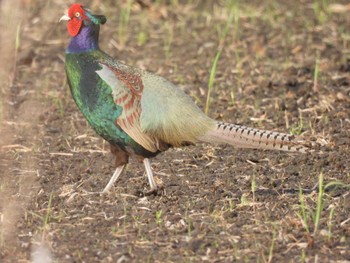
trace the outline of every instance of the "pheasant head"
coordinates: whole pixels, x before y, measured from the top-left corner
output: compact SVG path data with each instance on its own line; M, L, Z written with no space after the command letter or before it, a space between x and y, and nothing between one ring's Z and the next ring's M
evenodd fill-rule
M85 8L80 4L76 3L72 5L71 5L67 13L60 18L60 21L64 20L68 21L67 26L67 27L69 34L73 37L77 35L78 35L82 28L82 27L91 25L91 23L98 25L106 23L107 20L105 16L101 15L95 15L91 14L90 10L89 10Z

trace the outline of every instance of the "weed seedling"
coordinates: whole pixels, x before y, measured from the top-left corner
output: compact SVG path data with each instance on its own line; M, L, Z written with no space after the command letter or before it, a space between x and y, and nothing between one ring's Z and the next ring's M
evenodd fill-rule
M302 133L303 127L303 120L302 113L300 110L299 115L299 122L297 126L292 127L290 133L293 135L300 135Z
M124 47L126 42L128 38L128 27L130 18L130 14L131 10L132 0L127 0L127 4L125 8L121 8L119 18L118 34L119 44L122 46L120 47Z
M332 227L332 222L334 214L335 208L334 206L333 206L330 211L329 219L328 224L328 242L332 241L331 240L332 234L331 235Z
M319 90L318 87L319 71L319 65L320 61L319 54L318 52L316 57L315 64L314 77L313 82L314 80L313 88L313 90L316 94Z
M324 189L323 184L323 175L324 174L320 173L319 180L319 191L317 200L317 204L315 216L314 221L314 230L313 235L315 236L316 233L318 229L321 213L323 209L323 193Z
M304 249L302 249L301 259L301 263L302 261L303 263L306 262L306 253Z
M20 47L21 41L20 36L21 38L21 24L20 22L17 26L16 33L15 43L14 60L13 72L12 74L11 81L10 85L12 86L16 77L17 67L17 62L18 52Z
M276 237L276 232L274 228L272 235L272 239L270 247L269 252L268 262L272 262L273 256L273 251L275 243Z
M317 20L320 24L322 24L326 22L329 11L329 0L314 0L313 4L313 8L314 14Z
M144 31L140 31L137 35L137 43L139 46L143 46L147 41L148 40L148 36L146 32Z
M42 239L44 239L44 237L46 233L46 232L49 228L49 223L51 216L52 208L51 210L52 199L53 193L51 193L49 197L48 203L46 211L46 214L43 221L43 226Z
M49 198L46 214L44 220L44 229L47 226L51 217L51 212L52 196L53 194L51 193L49 197Z
M255 203L256 198L255 200L256 185L256 181L255 174L253 174L253 176L251 184L251 188L253 196L253 202Z
M320 224L321 214L323 210L323 205L324 191L331 187L341 187L350 188L350 185L348 185L338 181L333 181L329 183L324 186L323 177L323 173L320 173L319 177L317 198L315 210L307 207L304 202L304 198L301 187L299 187L300 212L298 215L301 219L303 223L304 227L308 234L310 234L310 228L308 224L308 218L313 218L313 231L312 235L314 239L315 238ZM332 220L334 215L335 209L333 206L330 211L329 217L327 225L328 225L328 240L332 239L331 238Z
M165 36L164 41L164 47L165 57L167 61L170 59L171 51L171 46L173 41L174 31L173 26L168 23L165 23L165 29L166 33L163 35Z
M309 232L309 228L307 218L306 212L306 208L304 200L304 198L301 186L299 186L299 199L300 203L301 215L299 213L299 215L302 219L303 225L308 234Z
M64 109L65 109L63 105L63 102L61 98L58 97L60 96L56 93L57 94L52 94L52 98L53 106L54 104L56 108L57 108L60 115L62 118L64 115Z
M138 46L142 46L146 44L146 43L149 39L149 31L148 24L149 20L148 22L148 17L146 14L141 16L139 23L140 23L140 31L137 33L136 38L136 39Z
M228 14L228 18L224 27L223 30L219 27L218 26L219 36L219 42L218 49L217 51L211 67L209 80L208 87L205 109L205 113L208 114L210 106L211 101L210 100L212 91L214 84L215 77L217 69L217 65L222 53L223 47L224 49L224 44L226 37L228 33L231 28L233 20L235 20L235 29L237 32L238 28L239 17L238 14L238 0L228 0L227 3Z
M208 91L206 101L205 109L205 113L208 114L209 111L211 94L213 88L216 72L217 68L217 64L221 55L222 50L219 50L216 54L215 58L214 59L210 73L210 76L208 86Z
M156 211L156 215L155 213L156 219L156 223L159 227L161 225L162 221L161 216L162 218L162 210L158 211Z
M232 212L233 211L235 206L235 202L233 200L229 200L229 211Z

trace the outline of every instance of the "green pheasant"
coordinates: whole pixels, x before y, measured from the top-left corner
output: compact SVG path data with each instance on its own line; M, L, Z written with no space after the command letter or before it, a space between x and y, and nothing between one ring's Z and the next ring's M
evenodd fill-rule
M71 36L70 42L66 50L66 57L65 68L72 95L78 107L85 117L92 128L111 145L111 151L115 156L116 169L112 177L103 191L107 192L124 170L130 156L143 161L151 189L154 190L158 188L154 180L149 159L166 150L170 147L176 147L201 142L227 143L237 147L303 152L308 151L309 144L303 140L291 135L245 127L216 121L206 116L186 94L172 83L161 77L143 70L126 65L108 55L99 48L99 27L106 22L106 16L94 15L80 4L73 4L68 11L60 20L66 20L68 31Z

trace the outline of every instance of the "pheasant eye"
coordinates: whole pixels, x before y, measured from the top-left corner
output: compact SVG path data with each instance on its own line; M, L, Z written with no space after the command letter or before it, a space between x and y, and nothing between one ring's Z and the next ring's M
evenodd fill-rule
M80 17L80 12L76 12L75 15L75 17Z

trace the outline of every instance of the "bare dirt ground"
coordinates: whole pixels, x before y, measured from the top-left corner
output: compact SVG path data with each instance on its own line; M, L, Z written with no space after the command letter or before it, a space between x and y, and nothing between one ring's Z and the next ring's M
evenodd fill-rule
M152 160L157 182L165 188L156 195L147 195L148 187L142 165L132 161L126 172L107 195L92 193L102 190L114 170L108 145L93 132L75 106L66 83L64 68L64 49L68 41L65 25L56 23L68 7L67 1L50 1L36 0L16 1L2 0L0 18L1 30L0 174L0 262L277 262L350 262L350 256L350 54L350 10L346 1L231 1L231 7L223 1L128 1L86 1L81 1L96 13L106 14L108 21L101 31L101 47L110 54L129 64L144 68L168 78L187 92L201 107L205 107L211 68L219 46L223 48L217 67L208 115L216 119L254 127L298 134L307 138L328 141L328 145L313 153L299 154L237 149L229 146L203 144L167 151Z

